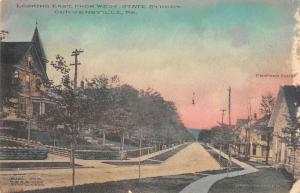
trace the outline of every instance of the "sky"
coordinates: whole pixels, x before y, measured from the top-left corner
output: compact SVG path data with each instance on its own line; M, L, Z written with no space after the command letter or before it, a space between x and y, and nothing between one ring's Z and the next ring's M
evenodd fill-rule
M280 85L291 84L291 77L282 77L281 75L289 76L293 75L291 65L291 51L293 42L295 21L294 16L299 2L291 0L208 0L197 1L189 0L185 1L167 0L162 2L149 0L140 1L94 0L77 1L41 0L2 0L1 19L1 28L10 32L5 41L30 41L37 21L40 34L49 61L54 60L57 53L66 58L67 63L74 63L73 59L70 55L75 48L85 50L79 57L82 64L79 68L79 79L91 78L99 74L118 75L122 81L140 89L152 88L160 92L164 98L175 102L179 113L186 127L193 128L208 128L216 124L221 118L221 109L227 109L228 93L229 85L232 91L232 120L234 124L237 118L247 118L250 104L253 112L259 113L258 107L261 96L269 92L276 96ZM75 5L98 5L117 6L113 8L75 8ZM78 14L74 11L113 11L106 14ZM149 5L172 5L176 8L149 8ZM49 66L48 74L51 79L56 79L57 75ZM143 5L147 8L129 8L133 5ZM279 75L279 77L258 77L258 75ZM195 105L192 104L193 91L195 94ZM58 6L72 6L68 8L58 8ZM41 8L32 8L39 5ZM225 119L228 123L226 114Z

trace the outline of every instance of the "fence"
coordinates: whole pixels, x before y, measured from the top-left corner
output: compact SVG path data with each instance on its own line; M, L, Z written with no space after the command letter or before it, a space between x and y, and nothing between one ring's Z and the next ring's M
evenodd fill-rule
M80 159L91 160L114 160L128 158L138 157L140 154L140 149L138 148L136 149L128 150L123 152L116 150L107 151L103 150L76 150L75 157ZM37 156L32 153L31 157L42 158L44 157L43 151L47 151L48 152L57 155L67 157L71 156L70 155L70 149L66 148L44 145L39 142L30 140L29 142L25 139L6 136L0 135L0 139L3 139L13 141L28 147L29 148L31 148L33 153L34 152L36 153L41 152L41 156ZM141 154L144 155L155 152L157 148L153 147L145 147L141 149ZM26 156L30 157L28 152L19 150L19 153L15 153L20 155L20 151L24 153L24 160ZM10 155L13 157L18 158L18 157L23 159L21 155L17 156ZM45 150L41 151L33 150L34 149L41 149L42 148ZM6 153L8 158L10 156ZM18 148L21 149L27 149L25 148Z
M120 159L121 157L120 151L106 151L88 150L76 150L76 154L78 155L78 158L86 160L113 160Z
M140 149L133 149L135 150L130 150L126 151L126 155L128 158L139 157L140 155ZM142 148L141 151L141 155L144 156L142 155L147 155L147 154L155 152L155 148L153 147L144 147L146 148Z
M0 160L42 160L47 158L48 151L47 149L26 147L1 147L0 150Z

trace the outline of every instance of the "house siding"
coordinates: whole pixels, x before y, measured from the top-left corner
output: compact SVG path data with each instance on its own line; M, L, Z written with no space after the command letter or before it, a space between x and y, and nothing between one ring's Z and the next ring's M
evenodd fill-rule
M283 131L282 133L283 128L287 127L288 125L285 114L286 116L288 113L288 108L285 100L281 100L283 101L280 104L279 109L276 120L274 122L273 142L273 147L274 145L273 152L273 163L276 165L284 164L285 160L285 155L286 149L285 142L280 138L283 137Z
M272 160L275 167L281 167L286 169L289 173L293 174L294 159L295 157L295 178L300 178L300 149L297 150L295 155L291 147L287 145L284 139L286 133L283 133L283 129L289 127L288 118L291 115L289 111L296 109L289 109L288 102L292 102L297 99L298 96L296 92L297 87L293 86L282 86L276 100L274 111L271 117L269 124L270 127L273 127L273 143L272 141L273 148L272 152L273 158Z

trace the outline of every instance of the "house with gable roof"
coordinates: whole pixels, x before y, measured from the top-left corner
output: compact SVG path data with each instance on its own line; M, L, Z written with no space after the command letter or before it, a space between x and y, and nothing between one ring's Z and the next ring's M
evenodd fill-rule
M38 28L36 27L31 41L21 42L16 42L0 41L1 56L0 59L1 69L1 79L0 83L1 89L1 100L9 100L13 102L14 106L9 106L1 105L0 112L1 110L0 123L3 126L11 126L22 125L26 126L30 120L32 120L38 115L44 113L47 108L49 101L46 96L47 88L46 84L49 80L47 74L47 64L48 62L39 33ZM5 98L5 93L12 89L11 84L14 81L19 82L19 88L17 97Z
M257 162L266 162L267 156L268 154L268 160L272 160L271 159L270 149L272 148L271 143L271 139L268 128L268 123L269 119L268 117L264 117L257 119L255 115L254 118L250 120L248 119L242 119L238 120L239 124L237 122L236 132L238 133L236 143L235 145L237 150L236 155L241 158L244 159Z
M287 134L282 131L286 128L290 126L290 121L292 120L297 121L297 118L294 116L299 116L300 106L300 86L289 85L281 86L281 87L276 100L273 112L269 121L268 126L273 129L273 136L272 145L273 147L271 152L272 154L272 161L274 166L285 168L288 172L293 173L294 163L295 165L295 177L298 178L300 177L300 146L295 153L291 146L285 139Z

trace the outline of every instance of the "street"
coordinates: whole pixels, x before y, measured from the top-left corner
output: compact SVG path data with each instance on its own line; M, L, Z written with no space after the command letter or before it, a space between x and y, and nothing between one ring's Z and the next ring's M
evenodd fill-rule
M184 149L160 164L142 166L141 171L141 178L160 176L175 175L187 173L191 173L203 171L220 169L220 166L202 146L198 143L192 143ZM99 183L104 182L138 178L138 166L116 166L105 164L95 160L76 160L76 163L84 166L95 167L93 168L80 168L76 169L76 179L75 181L76 185L91 183ZM9 178L14 175L21 175L25 178L39 177L43 182L43 186L14 186L15 190L26 190L47 188L69 186L71 185L71 176L72 174L71 169L41 169L37 170L23 170L3 171L1 172L0 181L1 191L3 191L11 189ZM63 158L51 155L52 160L59 158L62 161L68 158Z

